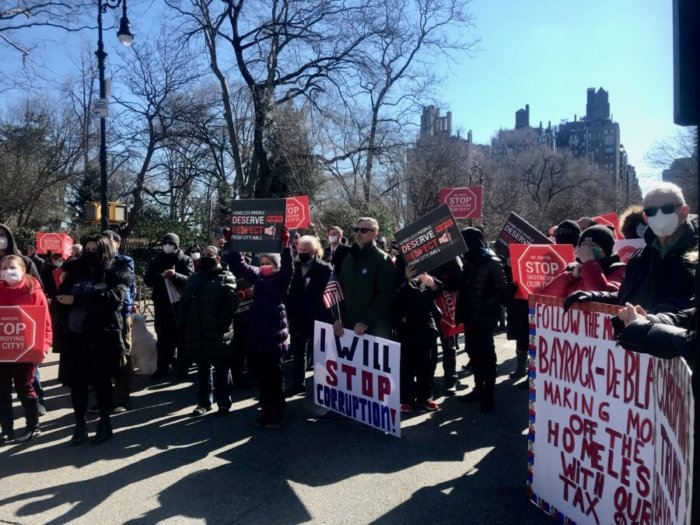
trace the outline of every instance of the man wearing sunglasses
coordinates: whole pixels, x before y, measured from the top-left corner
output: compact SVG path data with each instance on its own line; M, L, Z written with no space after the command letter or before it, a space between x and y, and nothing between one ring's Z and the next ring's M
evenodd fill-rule
M375 241L379 232L379 225L375 218L363 217L358 220L354 229L355 241L348 256L344 260L339 280L345 300L341 304L341 321L336 321L334 325L335 334L341 336L346 328L352 330L358 335L368 334L386 338L391 337L390 309L394 293L394 267L389 255L378 248Z
M697 247L698 226L697 217L689 220L689 208L679 187L672 183L662 182L650 189L644 197L643 204L643 218L648 227L644 237L647 244L630 258L619 291L615 292L575 292L568 296L565 302L565 308L570 307L573 303L590 301L624 305L628 303L641 306L650 313L663 312L674 312L690 307L694 289L695 269L686 256Z

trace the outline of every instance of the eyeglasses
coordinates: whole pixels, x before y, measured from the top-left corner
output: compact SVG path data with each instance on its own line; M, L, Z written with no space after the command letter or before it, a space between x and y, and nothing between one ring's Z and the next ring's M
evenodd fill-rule
M173 241L169 241L167 240L162 242L163 245L170 245L175 246L175 243Z
M365 227L360 228L356 227L352 229L354 233L360 233L365 234L370 232L374 232L377 230L370 228L363 228Z
M674 203L656 207L652 207L644 208L643 211L646 216L651 217L655 216L660 209L662 213L666 215L673 213L675 209L683 206L680 204L672 204Z

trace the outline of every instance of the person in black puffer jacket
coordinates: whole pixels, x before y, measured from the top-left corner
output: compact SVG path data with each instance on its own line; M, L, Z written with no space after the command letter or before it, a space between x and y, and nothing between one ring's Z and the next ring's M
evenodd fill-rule
M293 360L292 385L284 392L287 397L297 394L306 392L305 383L305 372L307 368L307 363L313 364L313 346L314 324L316 320L331 324L332 320L331 311L324 306L323 299L323 293L331 275L332 269L331 265L322 260L323 253L318 238L309 235L299 238L297 250L297 256L298 262L295 266L289 293L286 302L286 308L290 330L290 351Z
M126 351L123 335L123 321L122 308L130 287L132 278L128 268L123 262L114 259L110 241L102 236L87 237L81 257L65 264L66 276L59 288L56 300L62 306L56 317L58 326L54 326L55 338L62 339L59 369L59 380L65 385L70 387L76 425L71 442L72 447L79 445L87 439L87 429L86 416L88 404L88 388L92 383L97 399L100 417L93 443L98 444L108 440L112 435L110 416L113 400L111 379L121 373Z
M465 331L465 345L474 364L475 391L465 396L461 400L466 402L481 401L481 411L486 413L494 410L494 391L496 375L496 357L494 339L494 333L500 314L500 308L505 296L507 285L502 263L496 255L488 249L481 231L476 228L466 228L462 234L468 249L464 258L463 279L457 301L456 316L458 322L464 323Z
M191 415L200 416L211 410L212 398L212 364L214 369L213 388L219 416L225 416L230 410L232 381L231 377L233 328L233 317L239 302L233 274L221 267L218 248L212 246L208 246L203 249L199 265L200 271L188 280L182 293L184 342L187 355L196 361L197 369L197 396L198 404Z
M178 292L182 291L188 278L194 274L194 266L192 260L179 249L179 237L173 233L167 233L162 240L162 252L155 256L150 262L144 277L144 281L146 285L153 288L153 301L155 314L154 325L157 337L157 370L150 378L154 380L164 379L168 374L170 363L175 360L176 349L179 349L177 363L179 375L186 375L189 362L182 347L180 333L177 328L180 315L180 301L171 303L167 290L166 279L172 284Z
M396 273L401 282L394 300L392 311L392 325L398 336L398 340L401 344L401 377L400 390L401 412L413 412L414 405L428 411L438 410L438 405L433 399L433 382L437 359L437 343L438 331L434 316L434 301L442 292L443 286L440 281L425 273L418 275L413 267L407 267L402 256L398 254L396 262Z

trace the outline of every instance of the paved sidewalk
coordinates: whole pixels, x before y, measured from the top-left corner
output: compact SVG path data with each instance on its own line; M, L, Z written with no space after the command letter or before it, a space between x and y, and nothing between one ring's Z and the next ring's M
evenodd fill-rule
M133 410L113 418L115 439L100 446L68 447L73 420L68 391L57 384L58 357L51 354L41 370L50 411L42 420L44 435L29 444L0 447L0 524L225 523L275 524L316 523L343 524L381 523L460 524L548 524L554 522L530 503L526 495L527 421L527 393L516 389L506 375L514 367L514 343L498 335L499 373L495 413L481 416L476 405L459 404L456 398L439 398L441 411L411 414L402 423L402 440L364 429L352 421L310 422L320 411L307 396L298 396L289 401L286 424L276 432L251 427L256 415L255 390L236 390L232 412L222 419L211 413L201 418L189 417L194 405L193 371L186 382L153 384L137 376L138 390L133 396ZM461 381L462 387L474 385L470 377ZM436 378L436 391L441 392L442 378ZM460 353L458 367L467 360ZM20 433L25 423L15 421Z

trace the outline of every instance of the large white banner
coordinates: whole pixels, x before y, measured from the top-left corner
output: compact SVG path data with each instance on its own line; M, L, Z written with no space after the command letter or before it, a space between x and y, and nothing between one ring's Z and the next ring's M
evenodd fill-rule
M610 318L617 308L599 304L582 305L565 312L562 307L563 300L551 297L530 296L530 417L528 478L532 501L563 523L633 525L680 525L689 523L692 488L694 402L691 387L691 375L687 364L680 359L664 360L625 350L616 344Z
M335 337L332 325L316 321L314 336L314 398L316 404L394 436L400 437L400 344L391 340L367 335L357 337L352 330L346 330L341 338Z

